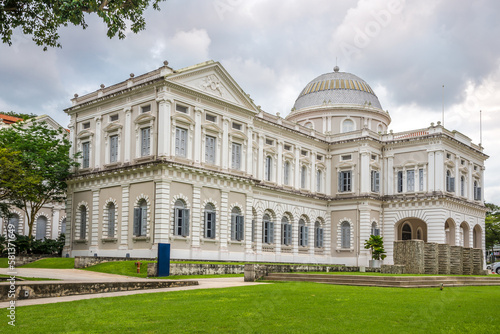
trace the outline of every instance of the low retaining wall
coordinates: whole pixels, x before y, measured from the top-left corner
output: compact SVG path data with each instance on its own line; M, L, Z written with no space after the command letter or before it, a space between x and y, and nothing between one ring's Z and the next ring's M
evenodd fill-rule
M123 261L153 261L156 259L148 258L134 258L112 257L99 257L81 256L77 256L75 257L75 261L74 268L77 269L84 268L98 264L106 262Z
M151 281L121 282L60 282L56 283L38 282L21 282L17 281L15 287L15 300L42 298L68 296L72 295L89 294L134 290L151 289L168 288L186 286L198 285L198 281L173 281L151 280ZM8 294L11 286L9 283L0 283L0 302L13 300L8 298Z
M404 265L382 265L381 268L381 273L392 274L404 274L406 273Z
M210 264L198 264L180 263L182 264L174 263L170 263L170 276L181 275L214 275L237 274L243 274L244 270L244 264L238 265ZM148 263L147 273L149 277L157 277L157 263Z

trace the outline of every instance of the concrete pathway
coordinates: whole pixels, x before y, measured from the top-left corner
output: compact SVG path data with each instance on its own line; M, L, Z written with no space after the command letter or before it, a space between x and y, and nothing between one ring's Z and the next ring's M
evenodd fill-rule
M46 304L79 300L111 297L151 293L178 291L199 289L220 288L224 288L265 284L269 283L245 282L243 277L231 277L227 278L216 278L192 279L198 281L200 285L192 286L169 288L141 290L125 291L70 296L20 300L16 300L16 307L34 305ZM69 281L76 281L115 282L152 280L120 275L107 274L81 270L73 269L46 269L24 268L17 268L17 276L30 277L38 277L58 279ZM0 302L0 308L8 308L9 302ZM0 268L0 274L7 274L7 269ZM33 283L44 282L42 281L33 281ZM54 283L54 281L45 281L50 282Z

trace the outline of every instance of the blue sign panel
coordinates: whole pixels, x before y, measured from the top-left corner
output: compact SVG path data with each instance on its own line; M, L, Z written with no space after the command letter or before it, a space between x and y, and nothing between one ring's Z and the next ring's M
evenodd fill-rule
M158 253L157 272L157 276L160 277L164 277L169 276L170 260L170 246L172 245L165 243L159 243L158 246Z

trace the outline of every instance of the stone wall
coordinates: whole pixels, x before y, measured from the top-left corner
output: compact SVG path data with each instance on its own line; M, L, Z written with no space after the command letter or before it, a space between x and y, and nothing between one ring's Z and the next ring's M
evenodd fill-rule
M450 246L447 244L438 244L438 274L447 275L451 274L450 273L451 268L450 264L451 252Z
M427 274L438 274L438 263L439 265L438 258L438 244L436 243L425 243L424 246L424 273Z
M424 273L424 242L420 240L408 240L404 241L394 241L394 264L399 265L405 265L405 272L408 274L420 274Z
M476 275L480 275L484 274L483 265L483 260L484 258L482 249L472 249L473 267L473 274Z
M201 264L179 263L170 263L170 276L185 275L214 275L237 274L244 274L244 265L220 264ZM157 263L148 263L148 277L157 277Z
M463 248L462 251L462 256L463 274L466 275L472 275L473 271L473 265L472 248Z
M450 260L449 258L450 264L450 272L448 273L455 275L460 275L464 273L463 268L463 248L459 246L450 246Z
M75 261L74 268L77 269L84 268L95 265L101 263L107 262L122 261L152 261L156 259L148 258L134 258L112 257L103 257L77 256L75 257Z
M394 274L405 274L405 266L403 265L382 265L381 268L381 273Z

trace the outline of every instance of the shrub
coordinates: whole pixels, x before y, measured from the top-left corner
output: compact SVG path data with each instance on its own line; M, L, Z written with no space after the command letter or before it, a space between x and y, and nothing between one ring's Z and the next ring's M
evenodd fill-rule
M16 254L32 254L61 255L65 242L65 235L61 234L57 239L50 239L44 238L44 240L35 240L34 236L30 237L16 234L16 239L12 242L16 248ZM3 254L6 246L6 241L5 238L0 240L1 245L0 248L1 251ZM30 240L31 242L31 248L30 245Z

